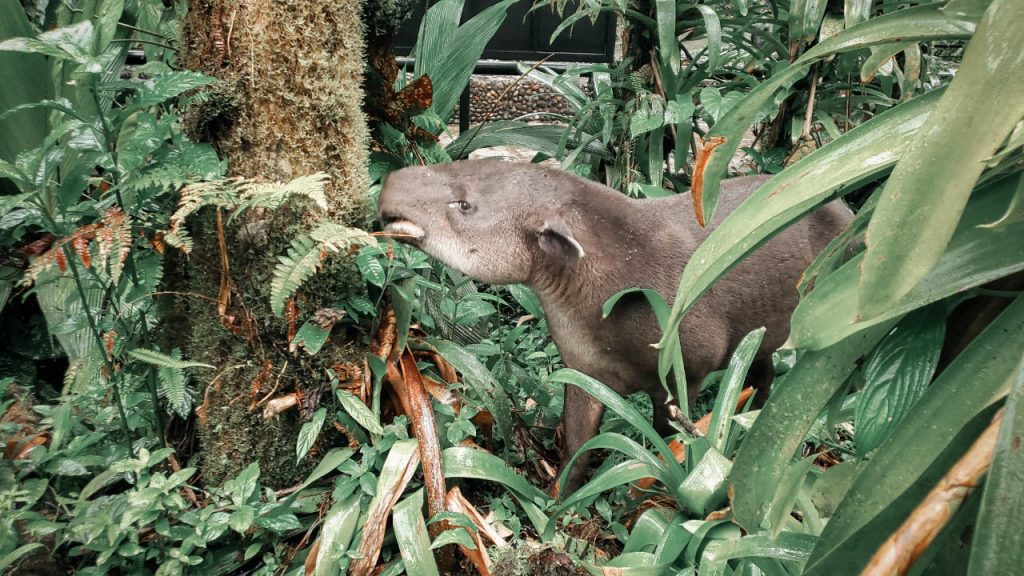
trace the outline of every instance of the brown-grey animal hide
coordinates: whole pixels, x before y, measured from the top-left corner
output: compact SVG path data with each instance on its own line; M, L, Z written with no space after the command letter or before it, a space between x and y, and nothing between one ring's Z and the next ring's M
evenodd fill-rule
M479 281L496 284L523 283L534 290L542 303L552 336L566 365L596 378L623 395L638 391L650 393L655 410L654 425L663 433L670 432L665 392L657 375L658 351L650 345L660 339L660 330L648 303L639 295L622 298L608 318L602 318L602 306L609 297L626 288L651 288L672 302L684 265L710 231L696 224L690 193L656 200L634 200L614 190L563 171L532 164L470 159L450 164L400 169L389 176L380 195L378 214L388 233L417 247L451 267ZM705 375L723 366L740 339L750 331L765 325L767 332L750 374L751 383L765 387L772 377L771 352L785 341L798 296L795 287L801 274L818 252L847 225L853 216L845 206L834 201L774 237L715 284L688 313L679 328L691 400ZM604 407L578 388L570 386L565 388L563 462L597 433ZM763 177L724 179L716 217L719 221L767 179ZM564 494L578 487L586 475L587 457L582 454L565 484Z

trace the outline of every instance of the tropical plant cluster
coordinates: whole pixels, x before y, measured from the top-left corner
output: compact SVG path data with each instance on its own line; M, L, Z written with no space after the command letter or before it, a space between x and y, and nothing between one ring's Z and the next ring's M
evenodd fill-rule
M441 144L458 97L513 0L501 0L464 21L462 0L439 0L423 17L412 69L388 79L392 114L373 123L370 199L390 172L404 166L455 161L488 146L514 146L638 197L693 191L698 222L713 222L721 178L740 170L776 175L718 226L692 257L673 302L649 298L662 326L661 375L680 405L679 432L667 439L654 432L647 398L622 398L598 381L562 366L537 298L522 286L483 286L401 244L326 219L289 239L269 282L268 309L290 327L288 352L297 364L319 353L344 328L365 352L362 366L327 371L316 403L271 392L239 410L302 411L294 461L311 471L295 486L272 486L251 461L225 482L207 482L195 443L195 422L205 417L204 396L221 375L174 347L174 297L217 299L218 295L176 294L170 277L189 264L191 221L211 212L218 226L297 203L324 211L324 174L308 174L283 183L231 177L213 147L188 137L181 119L217 82L174 63L185 3L107 1L0 4L0 130L0 438L0 569L14 573L151 574L795 574L915 573L1014 574L1023 564L1020 436L1024 430L1024 59L1024 5L1014 0L730 0L548 0L534 5L565 17L557 35L604 11L623 19L623 61L556 72L538 65L523 70L565 94L576 114L550 123L487 122ZM772 392L763 406L753 406L743 381L764 332L749 333L698 399L688 399L676 327L697 298L754 248L820 205L839 196L858 209L855 221L804 273L787 349L779 352ZM578 492L553 498L562 387L580 386L609 408L601 432L584 447L607 455ZM365 286L300 323L295 312L303 287L330 261L352 266ZM142 49L146 63L126 66L130 50Z

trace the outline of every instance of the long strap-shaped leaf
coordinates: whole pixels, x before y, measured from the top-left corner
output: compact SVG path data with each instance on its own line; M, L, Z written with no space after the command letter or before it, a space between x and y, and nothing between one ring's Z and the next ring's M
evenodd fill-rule
M934 268L956 230L963 211L988 158L994 154L1024 115L1024 3L1019 0L995 0L986 12L966 50L962 64L936 109L890 177L867 231L868 249L863 263L859 294L859 312L864 319L881 315L893 306Z
M803 216L842 189L870 179L894 165L931 112L939 97L939 93L932 92L886 112L854 129L768 181L722 222L694 253L686 265L660 347L678 334L677 328L682 316L713 283L743 258L781 230Z
M932 487L928 481L921 481L923 475L969 423L1006 395L1016 376L1024 344L1024 297L1018 297L940 376L863 469L826 526L807 565L806 575L855 574L868 560L872 552L889 535L884 531L865 528L884 514L888 518L898 511L893 505L902 496L923 497ZM895 518L892 527L898 526L901 518Z

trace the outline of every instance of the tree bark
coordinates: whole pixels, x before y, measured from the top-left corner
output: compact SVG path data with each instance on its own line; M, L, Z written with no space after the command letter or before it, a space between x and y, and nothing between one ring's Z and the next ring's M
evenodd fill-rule
M272 271L294 238L325 219L349 226L365 227L369 220L366 119L362 111L364 47L361 1L355 0L332 2L283 2L279 0L193 0L183 28L180 64L223 81L196 98L186 114L188 130L198 139L211 143L228 163L230 176L282 181L321 171L329 173L327 213L301 200L272 212L251 211L230 225L210 209L194 220L195 247L177 282L184 295L179 301L177 334L188 357L217 366L215 376L198 382L200 454L207 484L218 484L255 459L260 463L262 481L272 486L286 486L300 479L324 446L319 445L296 467L296 437L303 421L319 401L328 402L326 369L355 363L362 358L362 348L343 327L335 327L327 344L316 356L289 351L289 338L297 326L320 308L335 307L348 294L362 293L365 285L346 258L329 258L324 269L303 285L283 319L272 314L268 303ZM297 393L299 407L266 419L259 401Z

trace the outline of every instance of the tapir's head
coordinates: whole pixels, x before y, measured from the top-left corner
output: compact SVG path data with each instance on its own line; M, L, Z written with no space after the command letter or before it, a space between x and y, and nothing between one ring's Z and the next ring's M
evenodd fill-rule
M548 262L561 266L571 266L584 257L584 251L571 232L565 213L570 190L576 181L574 176L532 164L505 162L494 160L468 160L449 164L404 168L389 175L380 194L378 216L386 234L415 246L454 269L480 281L495 284L527 283L539 262Z

